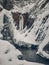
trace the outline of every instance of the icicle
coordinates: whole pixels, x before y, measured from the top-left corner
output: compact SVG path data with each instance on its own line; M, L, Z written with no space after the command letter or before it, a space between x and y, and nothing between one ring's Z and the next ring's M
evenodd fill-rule
M19 22L19 29L20 31L23 30L23 25L24 23L23 22L24 20L22 15L20 15Z

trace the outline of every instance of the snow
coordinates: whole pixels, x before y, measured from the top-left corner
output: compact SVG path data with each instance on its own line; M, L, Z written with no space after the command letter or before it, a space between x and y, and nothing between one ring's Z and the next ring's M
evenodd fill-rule
M23 55L21 54L22 53L11 44L8 41L5 41L5 40L0 40L0 54L5 54L6 52L9 53L7 55L10 54L12 56L14 54L15 55L18 56L18 55ZM8 52L7 51L8 51ZM13 53L13 54L12 54Z
M22 55L22 53L12 45L7 41L3 40L0 40L0 65L14 65L12 64L17 65L28 65L26 64L31 65L45 65L43 64L31 62L29 62L25 60L20 60L16 57L19 55Z
M31 8L32 10L35 5L35 3L32 4L31 2L30 4L26 4L28 5L21 7L17 7L15 4L12 10L10 11L15 12L20 12L21 14L29 12L28 13L31 11Z
M21 11L23 13L21 14L28 12L28 14L31 10L31 8L32 10L35 5L35 3L32 4L32 3L29 4L23 7Z
M46 45L49 44L49 32L48 34L49 30L48 28L47 33L47 34L45 38L39 46L38 49L37 54L38 54L43 57L49 59L49 54L48 54L44 51L43 50Z
M45 0L41 0L38 4L40 9L41 5L42 7L42 3L43 4L47 1Z
M0 39L3 39L3 36L0 32Z
M0 12L0 32L1 30L2 29L4 24L3 23L3 16L4 16L3 12L4 11Z

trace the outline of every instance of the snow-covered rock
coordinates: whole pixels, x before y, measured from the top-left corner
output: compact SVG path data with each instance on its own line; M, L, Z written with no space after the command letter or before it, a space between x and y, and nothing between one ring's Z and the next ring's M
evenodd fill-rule
M18 59L18 56L22 56L22 53L11 44L7 41L1 40L0 41L0 58L1 56L6 58L8 59L6 60L12 59L10 60L14 59ZM3 55L4 56L2 56L2 55Z

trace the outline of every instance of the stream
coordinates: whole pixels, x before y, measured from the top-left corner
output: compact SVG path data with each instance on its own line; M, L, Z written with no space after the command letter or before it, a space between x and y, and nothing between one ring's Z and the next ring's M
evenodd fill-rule
M23 55L23 59L28 60L26 61L34 62L41 63L45 65L49 65L49 60L41 57L38 55L36 55L37 49L36 47L32 46L32 48L18 47L20 46L15 45L15 47L21 51Z

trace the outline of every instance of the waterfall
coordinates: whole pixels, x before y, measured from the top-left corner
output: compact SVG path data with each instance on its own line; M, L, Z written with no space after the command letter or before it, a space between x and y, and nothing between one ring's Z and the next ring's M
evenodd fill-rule
M24 19L22 15L20 15L19 20L19 29L20 31L23 30Z

